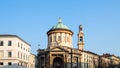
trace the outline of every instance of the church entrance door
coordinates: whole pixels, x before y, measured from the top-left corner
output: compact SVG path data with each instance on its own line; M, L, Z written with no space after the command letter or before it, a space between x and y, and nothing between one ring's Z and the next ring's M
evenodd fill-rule
M53 62L53 68L65 68L63 66L63 62L61 58L60 57L56 57Z

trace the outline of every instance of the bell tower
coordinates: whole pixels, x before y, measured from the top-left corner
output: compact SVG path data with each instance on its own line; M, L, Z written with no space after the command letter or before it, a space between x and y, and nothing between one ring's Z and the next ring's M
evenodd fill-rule
M80 50L84 50L84 34L82 25L79 25L79 29L78 38L78 49Z

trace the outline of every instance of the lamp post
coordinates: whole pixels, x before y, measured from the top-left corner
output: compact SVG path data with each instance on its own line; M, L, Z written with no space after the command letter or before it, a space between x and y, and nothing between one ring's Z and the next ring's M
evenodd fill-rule
M112 62L112 58L110 58L110 68L114 67L113 66Z
M73 67L72 60L72 47L71 50L71 68Z
M101 67L102 65L102 58L103 57L99 56L98 61L98 68L103 68Z
M77 68L78 68L78 57L76 57L77 59Z

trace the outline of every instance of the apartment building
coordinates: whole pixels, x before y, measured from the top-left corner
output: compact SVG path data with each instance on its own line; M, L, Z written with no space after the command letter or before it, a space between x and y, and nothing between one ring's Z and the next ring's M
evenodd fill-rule
M9 35L3 34L5 35L0 35L0 67L8 66L13 65L22 66L23 67L30 68L30 63L29 58L30 60L29 56L30 58L30 47L31 45L16 35Z

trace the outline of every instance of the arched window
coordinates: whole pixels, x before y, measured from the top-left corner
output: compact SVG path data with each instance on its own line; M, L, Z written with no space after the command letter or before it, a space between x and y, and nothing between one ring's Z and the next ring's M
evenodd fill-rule
M52 42L52 37L50 37L50 42Z
M63 36L63 42L65 42L65 36Z
M54 42L56 42L56 36L54 36Z
M58 36L58 41L62 42L61 41L61 36Z
M67 42L70 42L70 38L68 36L67 38Z
M83 38L84 37L80 36L80 42L83 42Z

